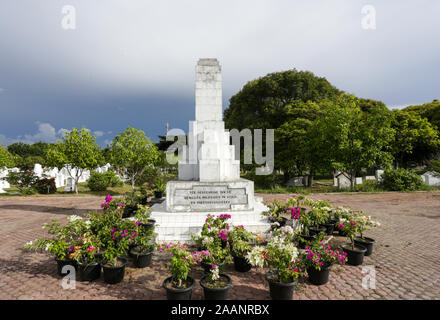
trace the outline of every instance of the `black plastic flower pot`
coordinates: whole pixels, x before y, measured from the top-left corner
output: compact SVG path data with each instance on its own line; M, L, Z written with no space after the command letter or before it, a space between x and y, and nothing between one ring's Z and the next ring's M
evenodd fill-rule
M205 273L209 273L210 272L212 268L212 264L202 261L201 264L202 268L203 268ZM217 264L218 268L219 268L219 272L222 273L224 272L224 263L219 263L221 264Z
M130 251L131 255L133 258L133 263L136 268L144 268L150 265L152 261L153 251L152 251L148 253L140 253L136 251L136 248Z
M91 281L95 280L99 278L101 274L101 265L98 263L88 264L84 264L78 263L78 268L80 281Z
M342 250L347 253L347 264L355 266L360 265L363 263L364 256L367 250L364 246L360 245L355 245L353 250L351 243L342 243L341 246Z
M334 230L335 224L333 223L327 223L319 226L326 228L325 229L325 231L327 235L332 235Z
M366 237L362 238L359 237L353 240L356 245L360 245L366 248L367 250L365 254L365 256L370 256L373 252L373 246L376 241L374 239Z
M324 266L319 270L318 270L313 267L311 267L307 268L307 272L309 281L313 284L316 285L322 285L328 282L329 278L330 268L331 270L332 265L328 265L330 266Z
M119 283L123 280L125 273L125 267L127 263L127 259L123 258L118 258L118 260L123 264L118 266L114 266L102 265L103 270L104 282L108 283L109 284L114 284Z
M299 234L298 236L304 239L304 241L306 241L308 242L316 240L317 236L315 235L307 235ZM305 249L306 243L307 242L304 242L299 239L298 240L298 248L301 249Z
M163 287L165 288L168 300L189 300L191 299L192 291L195 282L194 279L188 276L187 280L190 284L185 288L175 288L168 285L172 280L173 276L166 278L163 283Z
M63 267L68 266L73 266L76 272L78 268L77 263L75 260L69 259L55 259L57 263L57 274L61 276L67 275L69 272L66 270L64 270L65 272L63 273Z
M247 272L251 270L252 266L247 260L246 258L241 256L237 256L233 255L234 265L235 270L239 272Z
M293 281L295 282L288 283L284 283L276 281L272 279L274 272L270 271L266 273L266 279L269 283L270 292L270 296L272 300L291 300L293 296L294 290L295 287L298 281L298 280Z
M122 218L127 218L133 216L137 210L137 206L136 205L134 206L128 205L124 207L124 209L123 213Z
M163 191L154 191L155 198L157 199L161 199L163 196Z
M157 221L153 219L149 219L148 218L147 223L143 223L139 224L143 227L144 227L145 231L149 231L154 226L156 222Z
M326 232L326 227L324 226L321 226L317 227L310 227L309 230L309 234L312 235L318 235L322 232Z
M220 277L226 279L227 283L226 286L218 288L214 288L207 286L204 282L208 275L203 276L200 281L200 284L203 289L204 295L204 299L207 300L227 300L229 289L230 288L232 284L232 280L231 279L228 275L224 274L220 274Z

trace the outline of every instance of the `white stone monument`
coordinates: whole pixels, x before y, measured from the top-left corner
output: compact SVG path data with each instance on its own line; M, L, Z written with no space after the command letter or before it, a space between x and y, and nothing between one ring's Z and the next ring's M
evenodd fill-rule
M430 171L428 171L421 175L421 177L422 179L426 185L431 186L440 186L440 176L438 173Z
M178 166L178 180L167 182L166 201L152 206L152 218L156 219L158 226L158 241L178 241L187 242L191 240L191 234L199 232L208 214L219 214L226 213L231 214L233 225L244 225L248 230L256 232L265 232L271 227L268 222L260 213L267 210L261 199L254 199L254 182L240 178L240 161L236 159L234 146L230 145L229 132L225 131L224 124L222 120L222 87L221 68L217 59L200 59L196 67L195 98L195 108L196 120L189 123L188 143L183 149L183 157Z

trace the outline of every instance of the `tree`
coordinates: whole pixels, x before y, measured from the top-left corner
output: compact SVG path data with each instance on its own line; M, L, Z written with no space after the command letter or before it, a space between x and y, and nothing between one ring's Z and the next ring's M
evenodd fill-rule
M307 143L305 139L312 123L320 113L322 101L336 99L342 92L332 85L324 78L317 77L312 72L292 70L269 74L263 77L249 82L236 94L231 98L229 107L225 110L224 117L226 127L230 129L275 129L275 169L283 171L285 181L294 175L301 174L310 169L306 151Z
M130 179L132 187L132 191L134 194L136 180L142 175L146 168L152 166L158 158L158 151L156 146L148 138L143 131L128 127L124 132L117 135L114 139L111 145L111 164L124 172Z
M426 118L422 118L418 113L402 110L396 110L392 113L394 114L392 125L396 132L395 138L393 144L393 155L400 166L407 167L411 163L419 163L429 160L439 151L440 143L439 133L430 122Z
M96 137L92 135L89 129L83 127L81 130L74 128L69 132L65 133L64 137L49 148L46 155L46 159L48 167L56 167L60 169L66 167L68 174L75 180L75 192L78 193L78 181L84 170L92 170L103 164L103 160L101 151L99 147L96 143Z
M10 154L6 148L5 149L1 143L0 144L0 170L4 169L6 167L13 167L14 165L14 159L13 155Z
M415 112L415 113L419 114L422 118L426 118L431 124L435 126L437 130L440 130L440 101L436 100L431 101L433 102L423 104L421 105L415 105L409 106L403 109L403 111Z
M345 95L338 98L338 101L330 103L325 109L323 116L318 118L314 126L315 136L316 137L313 141L320 150L318 163L327 162L335 169L348 172L350 176L352 189L353 188L356 175L363 168L369 168L375 165L380 165L388 168L392 160L390 149L390 144L392 141L394 132L391 126L391 118L390 113L378 106L372 108L365 113L361 109L362 102L354 96Z

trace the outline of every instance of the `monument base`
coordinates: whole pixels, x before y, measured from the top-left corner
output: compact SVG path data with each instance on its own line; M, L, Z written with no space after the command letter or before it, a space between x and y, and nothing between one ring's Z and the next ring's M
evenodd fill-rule
M156 231L158 234L157 240L160 242L174 242L179 241L183 243L190 243L192 240L190 233L199 234L208 214L218 215L219 214L230 214L231 218L230 222L235 226L242 225L249 231L261 234L268 232L271 225L267 218L260 214L268 209L262 202L262 198L255 197L254 210L240 211L224 211L216 213L211 211L199 212L168 212L167 209L166 201L155 205L151 207L151 218L156 220Z

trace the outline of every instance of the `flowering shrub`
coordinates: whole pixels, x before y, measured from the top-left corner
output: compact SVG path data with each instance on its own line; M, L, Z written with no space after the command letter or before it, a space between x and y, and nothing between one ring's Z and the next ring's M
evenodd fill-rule
M70 253L68 258L73 259L81 263L86 264L96 263L97 259L95 254L99 252L99 241L95 235L91 234L91 232L87 232L83 234L78 239L76 246L71 246L69 249Z
M125 205L125 203L117 199L113 199L110 194L108 194L105 199L105 201L101 204L101 208L102 208L105 214L111 213L115 214L120 213L122 214L122 210Z
M321 268L329 266L335 264L344 264L347 260L346 256L348 255L344 252L340 253L338 250L334 250L327 244L321 242L320 241L319 245L311 247L307 245L303 259L305 266L309 268L313 268L317 270L321 270Z
M279 237L273 237L265 247L261 246L256 246L250 251L246 257L251 265L259 267L266 267L275 272L277 281L284 283L290 283L295 281L299 278L303 271L301 267L299 267L296 261L299 254L297 249L293 243L288 243Z
M208 214L204 224L202 228L200 236L195 235L191 234L192 240L200 247L205 248L209 245L213 244L220 245L225 245L229 239L229 235L233 228L227 220L231 219L231 215L227 214L222 214L215 217L214 215Z
M29 242L25 244L24 248L28 250L43 251L48 252L53 255L57 259L63 260L68 258L72 252L72 248L78 245L78 239L80 239L80 235L86 232L90 225L79 216L72 215L68 217L68 223L63 227L58 220L51 220L50 222L43 225L43 229L47 229L48 233L52 237L43 237Z
M236 256L242 257L246 255L250 251L251 247L250 243L257 241L257 236L253 233L252 233L245 229L243 225L238 226L234 226L232 231L229 234L230 238L229 241L231 248L231 252Z
M179 243L174 243L170 242L170 243L164 246L159 246L160 253L164 251L171 253L172 256L170 261L167 265L168 268L173 277L172 285L177 288L182 288L183 280L184 282L187 278L190 270L190 266L197 263L202 261L202 256L207 252L197 252L192 254L188 251L186 246Z
M371 216L367 216L364 214L363 214L358 217L358 231L360 235L361 238L363 238L363 233L366 231L372 229L370 228L380 227L380 223L377 221L372 220Z

